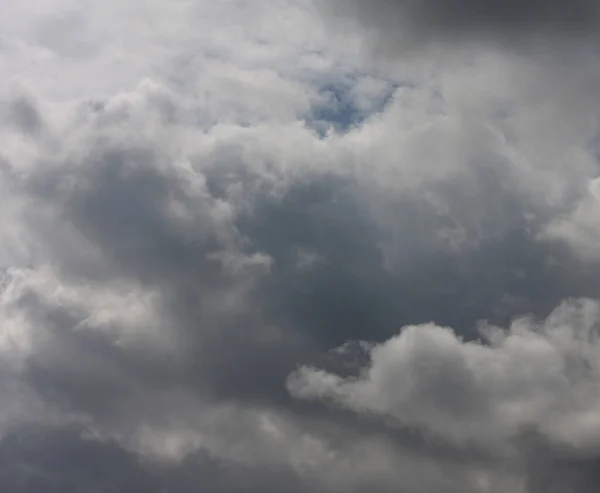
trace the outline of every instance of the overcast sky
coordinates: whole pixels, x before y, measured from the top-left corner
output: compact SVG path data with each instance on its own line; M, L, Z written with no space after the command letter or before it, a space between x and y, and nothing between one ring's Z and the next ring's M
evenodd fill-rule
M600 488L600 5L596 0L178 0L3 0L0 9L0 360L0 492L13 493L597 493Z

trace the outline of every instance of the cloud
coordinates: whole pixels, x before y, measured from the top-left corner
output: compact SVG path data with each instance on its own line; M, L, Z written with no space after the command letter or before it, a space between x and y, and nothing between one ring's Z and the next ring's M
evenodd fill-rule
M508 332L488 327L481 329L487 343L463 341L450 329L434 325L410 326L402 329L399 335L370 350L372 362L358 379L340 379L333 375L308 369L300 370L289 382L290 390L299 397L331 399L355 410L378 415L388 415L407 425L431 428L431 432L460 443L481 438L486 442L493 438L507 439L526 428L539 428L546 434L571 442L594 439L582 418L595 410L596 402L588 387L596 384L597 374L594 362L596 345L594 328L598 318L598 306L593 302L584 300L576 303L566 304L554 311L540 328L535 327L533 321L521 320L515 321Z
M195 491L342 491L480 492L595 491L596 435L592 396L598 301L565 301L597 297L600 280L594 242L594 189L597 178L597 58L583 53L566 64L482 48L441 62L422 59L375 65L361 57L361 35L327 30L309 0L230 2L109 2L91 7L59 0L27 6L8 1L6 19L1 20L0 67L14 76L9 89L0 92L0 164L0 391L0 486L7 491ZM494 330L486 343L477 342L480 319Z
M3 438L0 444L0 482L8 491L21 493L38 491L63 492L94 491L170 492L183 493L190 491L191 485L200 486L208 491L220 491L231 493L246 491L276 491L284 487L296 492L309 491L291 470L257 470L217 460L203 453L197 453L187 458L183 463L175 465L158 465L143 461L110 440L98 441L89 430L71 427L55 429L36 427L35 428L16 430Z
M128 455L176 464L197 453L206 453L244 475L247 468L260 471L252 481L279 482L268 470L284 471L282 480L327 490L391 489L412 470L406 486L425 493L446 484L451 491L476 491L481 480L499 487L504 469L515 482L523 476L505 457L480 463L474 458L482 447L492 457L499 453L489 442L458 445L442 434L449 443L430 444L406 429L390 434L379 423L367 424L355 416L308 405L287 394L284 381L299 364L321 361L328 350L349 340L386 341L401 325L431 320L454 325L468 339L480 317L500 322L529 311L544 316L565 297L595 293L597 273L560 244L542 242L536 234L548 212L516 187L516 179L527 176L522 169L494 159L492 167L477 161L498 141L468 138L471 127L450 110L450 124L427 123L400 147L384 151L363 138L366 132L382 132L382 142L394 142L386 133L385 119L402 122L413 99L430 95L417 87L405 95L402 89L384 110L357 128L323 138L307 124L220 125L196 131L192 141L182 120L164 117L165 106L181 116L182 104L155 83L148 82L99 104L76 104L65 126L48 127L49 137L36 139L31 161L14 154L6 171L7 194L15 204L5 224L17 223L26 232L17 236L25 244L7 270L2 316L13 337L3 354L15 360L6 370L6 382L14 382L23 406L36 402L35 413L7 412L6 431L30 421L52 426L89 426L103 439L110 438ZM477 439L487 417L468 385L459 380L452 395L469 394L454 403L473 419ZM411 169L453 146L455 136L464 138L445 171L432 166L413 176ZM448 341L460 348L444 331L419 330L425 354ZM434 133L441 149L423 157L421 142ZM397 148L404 153L407 169L385 166ZM357 167L338 167L349 146L358 158ZM173 465L174 482L194 481ZM434 426L425 404L414 412ZM423 391L424 399L443 399L444 392ZM380 168L367 168L368 157L380 156ZM328 358L331 368L340 367L339 355ZM405 173L406 181L391 180L397 172ZM356 362L345 370L356 373ZM553 179L562 177L559 166Z
M542 234L544 237L561 239L567 242L582 257L591 262L597 262L599 253L597 246L597 236L596 221L599 211L598 179L595 179L590 182L588 191L575 205L571 211L563 216L556 218L548 225Z
M516 320L507 331L487 325L480 330L484 341L465 341L450 329L431 324L404 327L397 336L374 346L370 351L370 360L357 377L343 377L315 368L303 367L290 376L287 387L297 398L323 400L384 421L391 427L415 428L428 436L463 447L474 444L504 456L528 457L530 450L520 444L528 442L523 436L529 431L546 438L555 448L553 458L536 457L541 461L554 460L566 469L573 467L575 479L565 472L564 483L555 491L567 491L580 481L595 481L585 461L596 461L598 443L596 390L599 377L596 363L598 348L598 304L587 299L562 304L542 324L526 319ZM527 473L528 491L541 491L541 484L551 484L535 467ZM592 486L582 486L586 492ZM578 454L589 457L584 461Z
M563 0L529 0L524 2L499 0L453 0L449 1L437 0L414 1L408 0L380 0L373 2L358 0L342 1L330 0L320 4L327 16L339 17L356 21L376 42L380 47L396 54L409 52L411 48L435 45L447 41L459 43L499 43L503 45L525 47L550 45L556 46L596 38L600 25L600 8L595 0L578 0L574 2Z

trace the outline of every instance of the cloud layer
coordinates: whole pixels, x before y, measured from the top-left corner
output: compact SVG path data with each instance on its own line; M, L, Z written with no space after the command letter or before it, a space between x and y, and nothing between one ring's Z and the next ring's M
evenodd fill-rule
M369 491L559 493L596 491L599 431L596 407L600 268L595 219L598 215L598 58L582 49L569 62L477 46L464 53L451 49L444 61L423 56L374 62L364 58L364 32L332 31L310 0L194 2L106 2L95 7L57 0L24 5L8 1L0 25L0 68L13 78L0 92L0 404L0 489L9 493L154 491L158 493L278 491L307 492ZM521 30L493 4L467 20L464 29ZM523 6L522 16L534 31L567 30L557 6L539 18ZM408 22L438 29L433 13L409 10ZM391 20L413 4L376 2ZM592 15L581 27L594 30Z

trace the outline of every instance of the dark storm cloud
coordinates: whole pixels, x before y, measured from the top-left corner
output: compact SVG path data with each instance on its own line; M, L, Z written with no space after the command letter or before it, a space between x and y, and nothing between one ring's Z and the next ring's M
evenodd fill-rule
M510 181L503 182L483 166L469 170L469 177L462 176L435 186L435 192L449 207L439 212L420 195L386 196L380 192L380 205L392 217L383 221L361 201L366 188L348 177L330 175L314 177L294 184L279 198L260 197L251 216L242 218L240 229L257 248L273 257L274 263L270 275L264 278L257 295L277 319L302 329L318 340L320 347L334 348L349 340L382 341L404 325L432 321L457 328L463 335L473 336L477 320L485 319L504 325L517 315L531 313L543 318L566 297L593 296L599 286L593 269L577 260L561 244L541 243L536 239L537 223L526 220L524 213L532 206L514 196ZM445 229L454 229L479 240L456 250L439 241L438 232ZM368 195L379 193L373 189Z
M448 39L460 41L477 40L497 40L504 42L534 41L556 37L567 39L575 39L597 34L600 27L600 4L595 0L422 0L348 0L326 0L324 8L338 15L354 17L375 35L396 43L396 50L406 49L412 42L427 42Z
M35 178L31 183L34 193L50 206L59 208L64 216L85 239L102 248L104 262L96 267L88 265L80 270L79 265L61 257L64 252L57 251L64 274L78 281L134 280L159 291L173 338L184 342L177 360L163 366L144 360L145 354L129 355L133 360L123 359L118 349L86 333L73 334L71 329L87 317L89 313L78 313L71 307L43 308L31 297L24 300L30 314L37 313L39 322L51 328L63 342L53 346L67 358L71 350L78 354L83 351L82 362L104 358L105 368L120 368L125 365L125 373L152 380L155 385L174 385L179 378L205 391L239 397L246 392L253 394L262 390L280 388L285 375L294 366L289 356L303 351L301 337L274 333L275 342L261 342L263 331L272 329L261 327L260 310L249 303L245 285L252 286L256 276L251 264L248 271L230 273L213 254L226 253L229 247L243 262L245 253L223 236L236 235L234 226L219 223L213 216L215 199L209 196L190 196L178 177L162 173L156 163L158 157L148 150L122 149L102 153L78 172L73 187L66 196L61 194L61 183L67 178L68 170ZM167 215L168 200L178 200L186 211L194 215L192 229L183 228ZM42 364L32 375L42 390L67 384L66 380L50 373ZM85 399L89 388L91 397L95 392L86 384L83 392L67 388L62 390L73 398ZM239 302L233 305L223 304L223 299L239 290ZM62 374L74 384L78 382L67 370ZM102 379L104 366L92 373ZM101 394L95 393L99 405L103 401ZM90 403L89 408L99 410L101 406Z
M11 432L0 440L0 486L4 491L12 493L77 493L84 492L117 493L123 492L140 493L192 493L200 489L209 493L278 492L283 490L298 493L317 491L306 484L290 469L264 468L257 469L212 458L206 453L201 451L192 454L181 463L175 465L144 462L112 440L100 440L89 432L76 427L54 428L32 426Z
M0 440L0 485L4 491L12 493L78 493L82 492L117 493L125 492L140 493L193 493L200 489L209 493L276 493L282 491L293 493L330 493L334 491L349 491L358 493L372 487L385 493L397 491L397 485L387 483L386 478L369 477L358 478L355 484L346 489L326 488L319 482L319 478L305 478L291 467L271 466L253 466L219 459L202 450L190 454L179 463L161 463L141 459L138 455L123 448L115 441L96 437L88 430L77 427L47 427L34 425L12 431ZM463 473L448 470L446 481L446 491L455 492L471 491ZM429 491L417 485L415 491Z
M50 429L33 426L26 429L14 431L3 437L0 443L0 484L4 491L15 493L73 493L81 491L103 491L160 492L160 490L145 469L136 459L113 442L98 442L91 438L86 438L76 429Z

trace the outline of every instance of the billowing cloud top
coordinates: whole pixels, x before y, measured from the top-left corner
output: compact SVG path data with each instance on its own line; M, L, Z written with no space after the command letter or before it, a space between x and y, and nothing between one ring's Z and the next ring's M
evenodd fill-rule
M127 0L86 3L64 0L6 1L0 17L0 70L7 80L0 90L0 489L9 493L365 492L456 493L590 493L599 491L600 289L599 58L587 36L596 30L596 6L590 2L497 2L346 2L344 12L358 15L365 28L350 31L335 23L312 0L180 1ZM398 24L439 41L464 32L460 45L448 43L407 56L373 57L372 32L392 40ZM585 34L559 54L550 44L519 52L476 40L500 32L568 35Z

